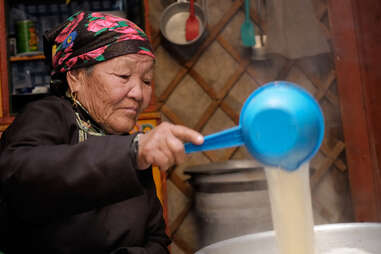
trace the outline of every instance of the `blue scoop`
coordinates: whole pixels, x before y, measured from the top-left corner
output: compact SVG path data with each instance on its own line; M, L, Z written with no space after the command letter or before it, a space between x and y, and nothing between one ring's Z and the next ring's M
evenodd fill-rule
M254 158L266 165L280 167L290 171L296 170L304 162L309 161L318 150L322 142L324 134L324 118L320 107L316 101L307 91L293 83L284 81L275 81L267 84L254 91L245 102L240 114L239 126L206 136L202 145L194 145L190 143L185 143L185 149L186 153L201 151L212 150L237 146L245 145Z

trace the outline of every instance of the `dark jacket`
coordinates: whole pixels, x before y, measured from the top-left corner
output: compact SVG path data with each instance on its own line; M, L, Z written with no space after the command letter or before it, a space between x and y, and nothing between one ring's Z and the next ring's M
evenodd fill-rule
M84 142L78 142L79 131L72 106L68 100L52 96L30 104L24 113L20 114L2 136L0 147L0 180L1 192L8 208L10 228L6 238L5 253L47 253L51 254L60 253L114 253L149 254L168 253L167 246L170 242L165 232L165 227L160 202L157 198L151 169L143 171L134 169L131 147L133 135L123 135L91 136Z

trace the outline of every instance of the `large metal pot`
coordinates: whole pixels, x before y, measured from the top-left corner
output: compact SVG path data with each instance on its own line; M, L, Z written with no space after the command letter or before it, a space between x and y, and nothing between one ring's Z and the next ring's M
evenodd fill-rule
M354 248L363 250L373 254L378 254L381 250L381 223L344 223L342 224L331 224L315 226L316 249L318 254L323 254L337 248ZM277 254L279 253L276 246L274 230L266 232L247 235L222 241L208 246L196 252L196 254Z
M234 237L261 232L272 229L271 210L269 197L265 175L262 165L253 160L231 160L223 162L219 162L197 165L188 168L183 172L191 176L189 182L195 190L194 201L194 206L196 227L201 247Z

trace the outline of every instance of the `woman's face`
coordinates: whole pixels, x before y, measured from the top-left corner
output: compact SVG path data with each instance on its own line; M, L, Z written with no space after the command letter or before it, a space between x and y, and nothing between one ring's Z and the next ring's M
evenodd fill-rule
M146 55L134 54L127 54L95 65L89 72L83 71L79 76L79 83L77 91L78 99L82 105L86 108L95 121L101 125L109 134L118 134L127 133L135 126L138 114L142 112L148 105L150 100L152 91L151 82L153 78L153 72L154 62L152 57Z

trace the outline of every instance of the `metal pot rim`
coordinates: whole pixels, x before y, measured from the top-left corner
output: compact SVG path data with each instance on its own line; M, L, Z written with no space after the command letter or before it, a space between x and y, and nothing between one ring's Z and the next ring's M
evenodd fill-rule
M319 241L325 241L329 240L330 244L337 241L331 236L336 234L341 236L343 233L350 234L356 238L346 240L345 242L356 244L364 244L365 237L363 233L369 231L369 236L373 233L377 232L377 236L371 241L374 242L378 242L378 238L381 233L381 223L365 222L366 223L356 222L351 223L340 223L317 225L313 227L316 233L317 244ZM267 242L265 241L273 238L275 242L275 231L267 231L265 232L255 233L236 237L214 243L203 248L196 252L195 254L222 253L224 252L219 251L215 251L229 246L245 245L247 243L253 244L261 242ZM346 245L341 247L347 247Z

